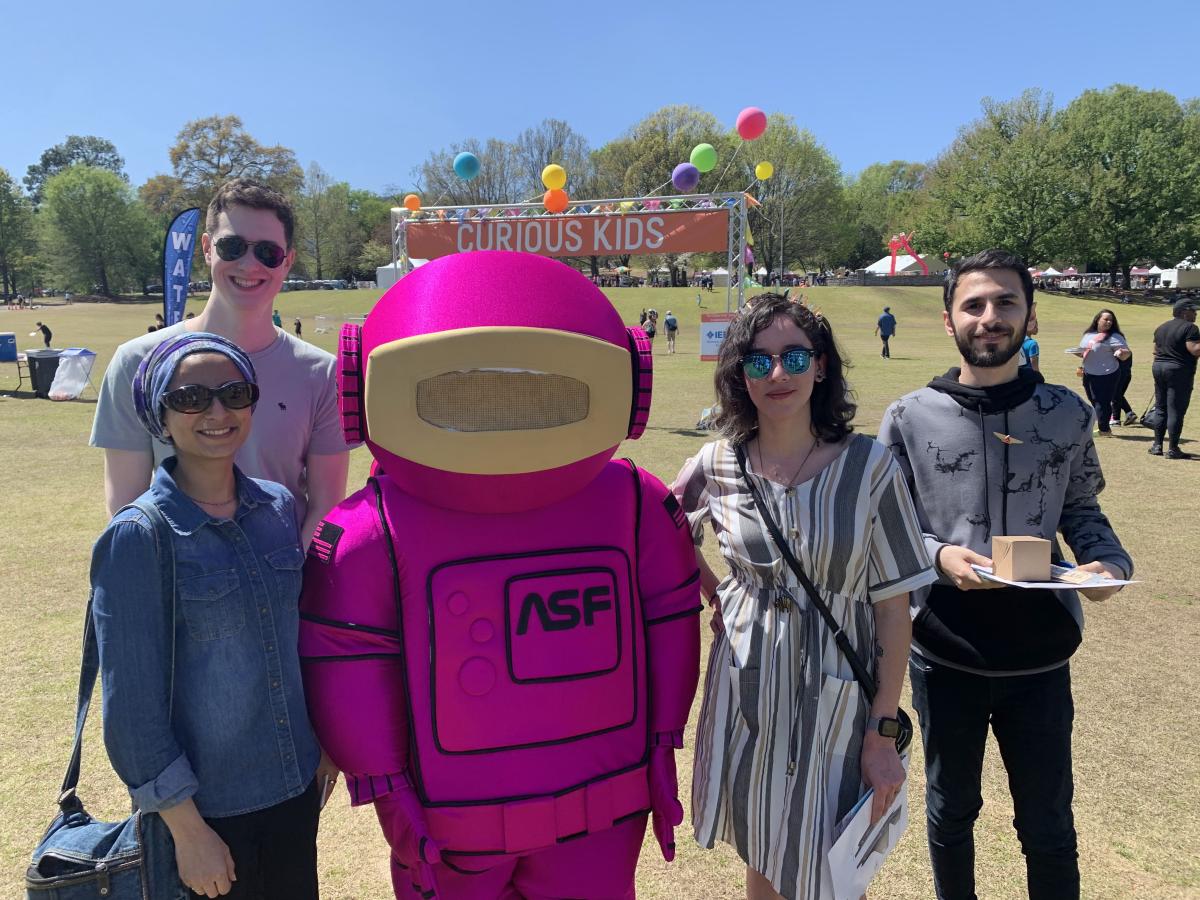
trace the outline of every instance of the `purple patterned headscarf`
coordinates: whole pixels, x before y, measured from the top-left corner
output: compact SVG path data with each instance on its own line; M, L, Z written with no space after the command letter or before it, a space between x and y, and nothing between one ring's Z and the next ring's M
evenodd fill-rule
M141 362L134 377L132 388L134 405L137 415L152 437L169 444L171 439L166 436L164 419L165 407L162 399L182 359L190 354L202 352L217 352L232 361L245 381L256 384L256 375L250 358L238 345L219 335L205 332L187 332L159 343Z

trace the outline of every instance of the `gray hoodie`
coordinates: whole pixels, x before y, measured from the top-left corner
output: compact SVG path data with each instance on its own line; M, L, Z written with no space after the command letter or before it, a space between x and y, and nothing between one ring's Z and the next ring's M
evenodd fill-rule
M1134 567L1097 502L1105 483L1092 437L1093 411L1077 394L1063 386L1046 384L1039 373L1024 369L1013 382L985 389L962 385L955 368L892 404L884 414L878 439L889 447L905 472L931 558L946 544L965 546L989 557L993 535L1035 535L1051 541L1054 562L1063 559L1058 532L1079 564L1100 560L1131 577ZM928 658L961 669L989 675L1027 674L1053 668L1067 661L1082 639L1083 617L1078 595L1073 591L1041 591L1014 588L961 592L943 576L938 583L913 593L915 650Z

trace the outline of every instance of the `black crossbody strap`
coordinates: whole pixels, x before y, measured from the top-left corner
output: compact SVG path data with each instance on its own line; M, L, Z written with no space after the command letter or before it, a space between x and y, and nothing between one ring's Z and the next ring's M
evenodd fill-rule
M80 775L83 734L99 670L98 644L93 621L93 593L89 592L84 624L81 668L78 688L75 733L71 757L63 780L58 802L64 814L83 808L75 793ZM154 527L158 546L165 548L170 565L163 567L163 594L170 593L172 606L171 682L169 695L173 706L175 666L175 624L176 610L175 587L175 555L166 521L154 504L135 501L125 508L137 508L150 519ZM174 713L171 708L169 717Z
M738 445L735 454L741 476L749 488L761 516L785 561L801 583L809 599L833 633L836 644L847 660L869 703L875 700L876 686L867 668L846 634L825 603L795 557L770 512L757 487L746 471L744 445Z

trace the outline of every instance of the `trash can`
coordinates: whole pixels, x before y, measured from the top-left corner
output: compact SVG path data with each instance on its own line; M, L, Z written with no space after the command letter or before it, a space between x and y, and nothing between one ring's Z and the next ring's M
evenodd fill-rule
M15 362L17 359L16 338L15 333L6 333L0 332L0 362Z
M28 350L26 354L28 362L31 382L35 396L48 399L50 390L58 367L61 351L53 349Z

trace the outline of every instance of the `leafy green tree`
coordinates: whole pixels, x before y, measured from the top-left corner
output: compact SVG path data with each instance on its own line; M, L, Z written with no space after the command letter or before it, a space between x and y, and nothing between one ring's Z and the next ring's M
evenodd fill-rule
M843 221L845 227L843 244L839 249L840 261L849 267L856 269L875 261L883 254L892 235L913 230L923 202L927 166L921 163L896 160L888 163L873 163L848 182L844 191L845 209Z
M673 169L680 163L688 161L691 151L697 144L707 142L715 146L722 161L729 160L732 141L715 117L706 111L691 106L675 105L661 108L634 125L621 137L603 146L592 155L593 170L591 180L581 185L583 194L599 199L677 193L670 183ZM701 178L700 191L710 191L720 177L722 166L719 162L717 169Z
M298 233L297 246L300 268L317 279L352 276L363 239L352 212L350 201L351 194L348 184L336 181L314 161L305 174L304 184L296 205Z
M303 182L304 174L292 150L281 146L264 146L246 131L240 118L236 116L213 116L188 122L181 130L169 152L174 174L183 192L187 206L206 207L218 187L232 178L245 177L264 183L289 196L296 196Z
M1129 269L1137 261L1175 262L1192 250L1200 220L1200 146L1194 103L1185 109L1173 95L1163 91L1146 91L1126 85L1115 85L1107 89L1086 91L1065 108L1062 119L1062 152L1071 192L1071 209L1068 247L1088 259L1104 261L1114 276L1120 271L1125 288L1129 286Z
M349 206L363 241L374 241L390 245L391 239L391 230L390 213L392 208L398 204L398 200L376 194L371 191L351 188L349 196Z
M8 172L0 167L0 292L7 299L17 291L17 276L31 267L34 244L32 207Z
M137 203L129 186L118 176L107 170L78 164L50 178L44 185L44 202L40 217L42 246L53 273L68 284L111 296L128 280L142 280L157 260L157 247L150 237L148 218Z
M34 205L39 206L42 201L45 182L56 174L74 165L85 165L110 171L128 181L124 171L124 161L113 143L105 139L93 136L69 135L65 141L44 151L38 163L30 166L24 179L24 183Z
M1059 255L1065 238L1062 224L1070 204L1060 131L1051 96L1032 88L1014 100L1002 102L986 98L982 101L983 117L963 129L951 147L937 159L925 176L926 197L919 216L918 241L927 252L949 251L956 256L990 247L1005 247L1032 263Z
M369 274L368 280L374 280L377 268L392 263L392 251L391 244L373 240L369 240L362 245L356 264L358 272L365 276Z

